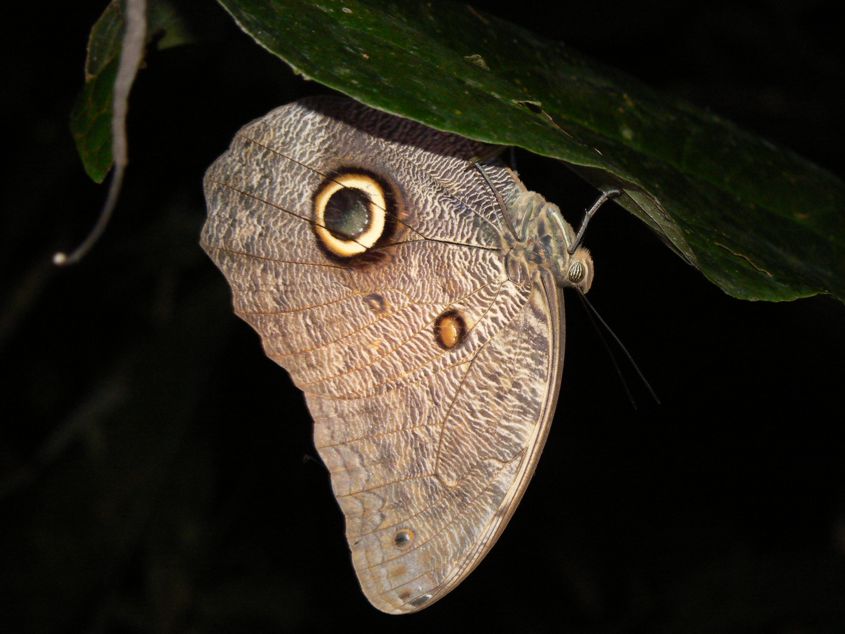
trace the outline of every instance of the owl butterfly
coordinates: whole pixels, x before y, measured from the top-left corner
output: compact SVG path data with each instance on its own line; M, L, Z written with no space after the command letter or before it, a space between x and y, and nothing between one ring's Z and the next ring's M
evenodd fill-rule
M481 561L508 523L533 474L555 410L561 376L564 344L563 286L587 292L593 278L593 262L555 206L524 187L513 171L498 162L474 169L473 162L488 146L367 108L343 97L319 97L288 104L241 128L229 148L207 171L204 182L209 215L200 242L232 287L235 312L260 334L266 355L286 369L305 395L314 423L314 443L331 476L332 488L345 517L347 539L362 590L375 608L395 615L428 607L456 587Z

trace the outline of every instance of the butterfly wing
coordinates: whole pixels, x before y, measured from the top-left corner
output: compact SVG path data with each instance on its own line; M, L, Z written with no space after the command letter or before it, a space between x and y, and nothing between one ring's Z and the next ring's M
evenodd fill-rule
M562 366L564 327L561 292L545 274L522 286L509 280L500 247L503 221L495 195L468 163L484 146L369 109L344 99L323 97L291 103L244 127L205 176L209 213L201 243L231 284L236 313L259 332L266 354L284 367L304 394L315 423L314 442L330 473L334 492L345 516L347 538L361 588L374 606L387 613L413 612L431 604L454 588L488 552L512 514L534 470L554 412ZM390 233L359 255L339 257L320 242L317 191L339 180L348 169L370 176L392 193L384 204ZM493 167L488 176L506 201L525 189L506 167Z

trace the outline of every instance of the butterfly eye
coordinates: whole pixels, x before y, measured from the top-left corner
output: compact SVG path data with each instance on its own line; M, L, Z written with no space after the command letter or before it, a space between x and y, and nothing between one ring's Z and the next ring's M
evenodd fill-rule
M572 284L576 284L580 282L584 279L586 272L586 268L581 261L575 260L577 261L572 262L569 268L568 273L568 279Z
M385 185L375 176L362 171L346 171L332 175L319 186L313 200L314 229L320 245L331 255L341 258L348 258L362 254L373 247L385 235L390 205L390 196Z

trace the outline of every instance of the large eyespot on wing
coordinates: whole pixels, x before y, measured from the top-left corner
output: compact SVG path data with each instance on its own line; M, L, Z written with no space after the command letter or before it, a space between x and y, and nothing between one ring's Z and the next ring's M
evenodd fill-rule
M398 238L398 229L405 215L402 210L398 188L387 178L369 170L350 166L345 166L330 172L314 191L312 207L313 226L318 245L331 260L347 265L371 264L388 254L383 247Z
M456 345L444 350L438 328L426 329L430 358L424 367L358 393L350 389L360 381L346 382L346 391L317 394L306 388L307 401L315 421L315 443L331 474L334 492L345 514L347 535L360 585L371 603L379 610L396 615L426 608L455 588L487 554L512 515L534 471L554 413L563 359L563 317L560 291L553 285L524 289L504 281L496 292L442 311L435 321L468 320L466 331L461 325L445 337ZM408 344L406 351L422 345L422 339Z

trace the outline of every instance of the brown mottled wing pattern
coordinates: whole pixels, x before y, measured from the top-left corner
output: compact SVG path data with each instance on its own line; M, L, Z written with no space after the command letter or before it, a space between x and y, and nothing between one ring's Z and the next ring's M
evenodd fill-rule
M467 161L482 151L479 144L369 109L344 99L323 97L289 104L244 127L204 177L209 213L201 243L232 285L236 313L259 332L267 355L284 367L304 394L315 423L315 445L330 472L333 489L346 518L346 534L361 587L373 605L386 613L406 613L426 607L449 592L479 563L504 528L531 477L554 412L562 364L563 324L561 292L543 276L527 288L509 281L500 251L500 233L506 229L494 194ZM392 181L401 199L396 240L381 247L384 257L356 267L327 256L314 234L311 208L314 191L330 172L348 166L365 169ZM458 310L466 322L465 338L451 350L438 345L433 324L446 310ZM490 167L487 173L506 201L524 188L506 167Z

